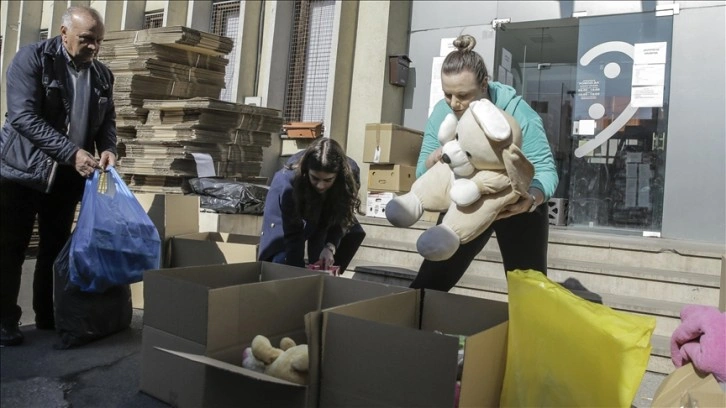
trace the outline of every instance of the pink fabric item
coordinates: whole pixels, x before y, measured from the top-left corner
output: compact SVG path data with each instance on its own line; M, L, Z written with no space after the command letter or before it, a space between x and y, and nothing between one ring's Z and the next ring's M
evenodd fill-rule
M701 371L714 374L718 381L726 382L726 314L713 307L697 305L687 305L680 311L681 323L671 335L671 359L677 368L691 361L695 367Z

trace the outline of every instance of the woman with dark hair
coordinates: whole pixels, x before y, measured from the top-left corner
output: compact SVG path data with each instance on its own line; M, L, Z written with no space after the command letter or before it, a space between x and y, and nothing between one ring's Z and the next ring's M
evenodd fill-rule
M308 263L318 263L324 271L335 265L339 267L338 273L342 275L365 237L365 233L356 220L355 213L361 204L357 194L360 186L359 166L352 159L348 158L339 143L329 138L319 138L303 151L292 156L274 176L266 199L258 260L305 267L304 253L307 242Z
M559 181L551 151L541 118L511 86L490 80L486 66L480 54L473 50L476 41L470 34L457 37L453 44L457 48L446 56L441 69L441 81L444 97L435 106L426 124L416 172L419 177L442 158L441 145L437 137L440 126L446 116L452 112L460 119L471 102L480 99L487 99L514 117L522 129L522 151L535 168L535 173L526 195L504 209L492 225L475 239L461 246L451 258L443 261L423 261L411 287L448 291L456 285L476 256L481 252L491 236L495 232L505 271L517 269L534 269L547 274L547 252L549 224L547 202L554 192Z

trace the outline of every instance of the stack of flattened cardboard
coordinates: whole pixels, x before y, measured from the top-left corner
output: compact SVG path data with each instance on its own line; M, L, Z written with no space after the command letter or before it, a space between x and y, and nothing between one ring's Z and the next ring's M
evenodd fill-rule
M117 117L118 136L122 139L135 138L135 126L145 123L147 112L143 107L144 99L169 99L190 98L199 96L218 97L225 84L224 78L228 60L224 57L232 50L233 44L232 39L179 26L141 30L107 32L99 57L112 71L115 77L114 95Z
M155 44L165 44L180 49L204 53L210 55L225 55L231 52L234 45L233 41L227 37L223 37L182 26L170 26L133 31L118 31L107 33L104 40L107 43L116 41L138 45Z
M137 132L136 139L119 142L125 152L125 156L119 160L119 170L126 174L130 189L139 192L185 192L187 179L199 176L195 155L201 155L210 160L216 176L258 183L267 181L259 178L263 157L262 148L270 145L272 134L280 132L283 120L279 110L221 101L213 98L199 97L179 100L146 100L142 106L149 112L146 124L136 126Z
M119 158L119 170L133 192L160 193L184 193L187 178L199 176L194 156L200 154L211 163L207 170L212 169L215 175L259 183L267 181L259 177L262 160L262 148L270 145L271 134L280 132L282 124L281 111L224 102L217 100L225 84L226 56L234 45L231 39L181 26L174 26L134 31L119 31L107 33L99 59L111 68L115 76L114 99L116 108Z

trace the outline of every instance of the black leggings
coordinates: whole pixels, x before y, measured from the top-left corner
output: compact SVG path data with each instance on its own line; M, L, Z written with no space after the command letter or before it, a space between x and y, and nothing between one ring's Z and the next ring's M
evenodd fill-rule
M483 249L494 231L501 253L505 272L517 269L533 269L547 274L547 254L549 223L547 209L547 205L541 205L532 213L524 213L494 222L492 226L475 239L461 246L451 258L443 261L432 261L424 260L420 267L417 276L409 287L448 291L453 288L466 271L473 260ZM439 218L438 223L443 219L443 213Z

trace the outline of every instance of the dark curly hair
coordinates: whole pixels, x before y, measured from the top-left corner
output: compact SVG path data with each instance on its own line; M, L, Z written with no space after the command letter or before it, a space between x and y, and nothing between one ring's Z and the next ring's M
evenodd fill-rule
M297 210L300 216L309 221L314 221L315 207L322 205L322 211L319 212L325 217L317 222L330 226L341 225L345 230L355 223L355 214L361 203L358 197L359 183L356 179L343 149L339 143L329 138L323 137L314 141L305 151L298 163L292 165L296 172L294 183L294 194ZM310 170L337 174L335 180L323 199L310 183L309 176Z
M448 54L445 58L442 67L441 72L446 75L457 74L466 71L472 72L476 77L477 83L482 84L488 78L488 71L481 55L472 49L476 46L476 39L470 35L464 34L456 38L453 43L456 49Z

